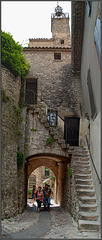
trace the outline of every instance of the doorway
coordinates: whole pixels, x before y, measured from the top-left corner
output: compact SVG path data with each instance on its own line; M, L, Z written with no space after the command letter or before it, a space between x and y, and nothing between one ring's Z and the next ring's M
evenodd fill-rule
M67 117L65 118L64 131L64 138L67 144L70 144L70 146L79 146L79 130L80 118L76 117Z

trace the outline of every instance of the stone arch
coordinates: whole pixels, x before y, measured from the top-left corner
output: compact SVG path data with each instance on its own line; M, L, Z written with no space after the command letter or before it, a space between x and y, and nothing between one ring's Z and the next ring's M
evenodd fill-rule
M62 197L63 181L67 167L67 165L70 161L70 159L68 157L64 158L58 155L53 154L49 153L51 154L38 154L27 157L27 182L30 175L35 169L41 166L45 166L49 168L54 173L56 181L55 179L55 200L60 206L62 202Z

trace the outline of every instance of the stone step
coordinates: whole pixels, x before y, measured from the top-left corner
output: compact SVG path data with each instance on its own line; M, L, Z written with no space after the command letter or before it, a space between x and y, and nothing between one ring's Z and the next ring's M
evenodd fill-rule
M60 144L65 144L65 140L63 139L59 139L58 142Z
M90 190L88 189L93 189L93 185L86 185L76 184L76 187L79 189L83 189L81 188L85 189Z
M83 169L79 170L75 169L76 170L73 169L74 174L91 174L91 170L83 170L85 169L81 170Z
M49 123L46 123L44 124L45 128L49 128Z
M85 158L85 159L89 158L89 155L87 154L83 154L79 153L77 154L73 154L73 158L83 158L81 159Z
M41 118L41 123L47 123L47 119L45 118Z
M80 204L79 207L80 212L81 211L89 212L92 211L90 212L95 211L97 210L97 205L95 204Z
M91 170L89 165L85 165L73 164L73 169L84 170Z
M86 231L84 230L89 231L87 230L91 231L89 230L98 231L99 231L99 227L100 225L98 221L93 221L83 220L79 220L78 223L78 228L82 231Z
M75 174L75 177L78 179L82 179L86 180L87 179L91 179L91 174Z
M76 177L76 182L77 184L86 185L91 185L92 183L92 179L77 179Z
M77 160L79 161L74 160L76 161L72 160L73 161L73 165L76 165L77 167L77 165L82 167L83 166L90 166L89 163L89 161L81 161Z
M54 134L54 139L57 140L60 138L59 136L55 135Z
M88 151L86 150L75 150L74 149L73 154L83 154L81 155L85 154L83 155L88 155Z
M96 198L94 197L90 197L86 196L82 197L80 195L79 199L81 203L82 202L84 204L90 204L88 203L92 204L90 203L96 203Z
M95 196L95 191L93 190L81 189L77 189L77 191L79 194L79 196L84 196L82 197L86 196L84 197L88 196L91 197Z
M67 144L61 144L61 148L64 149L68 148L67 147Z
M82 220L86 220L95 221L98 219L98 214L94 212L79 212L79 217L78 218Z
M72 156L72 160L76 162L78 161L82 162L86 162L84 161L89 162L89 158L85 158L84 156L84 158L77 156L79 157L76 157Z

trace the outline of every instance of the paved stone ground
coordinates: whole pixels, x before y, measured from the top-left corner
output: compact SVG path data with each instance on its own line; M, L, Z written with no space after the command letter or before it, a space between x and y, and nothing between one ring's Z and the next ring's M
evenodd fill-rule
M9 220L5 219L2 221L2 238L18 239L18 238L22 239L22 238L26 239L30 238L57 239L86 239L84 238L91 239L101 239L101 236L96 232L80 232L77 227L77 223L73 220L69 213L64 210L53 202L52 201L53 205L51 205L51 213L42 211L41 210L40 215L37 211L37 208L28 202L28 206L24 213L16 216L16 217L8 219Z

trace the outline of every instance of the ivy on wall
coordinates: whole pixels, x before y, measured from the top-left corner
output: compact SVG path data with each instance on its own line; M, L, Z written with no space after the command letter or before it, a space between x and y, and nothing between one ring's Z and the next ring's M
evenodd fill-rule
M26 62L26 58L25 57L22 53L23 48L19 43L14 40L12 35L3 31L1 31L1 63L11 71L16 77L19 76L23 79L25 79L26 74L30 71L29 70L30 65Z
M20 151L19 147L18 146L17 155L17 164L18 168L24 165L23 164L23 163L25 159L25 157L24 153Z

